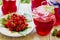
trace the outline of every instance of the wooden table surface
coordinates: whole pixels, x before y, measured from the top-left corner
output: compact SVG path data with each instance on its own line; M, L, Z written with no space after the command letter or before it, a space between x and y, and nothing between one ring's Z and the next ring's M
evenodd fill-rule
M26 36L22 37L15 38L6 36L0 33L0 40L60 40L60 38L54 37L50 35L52 34L50 34L46 36L42 36L38 35L35 31L34 33L34 29L31 33ZM31 8L30 4L20 4L19 11L17 12L21 12L30 13L31 11L31 10L30 6ZM0 7L0 18L2 16L1 5ZM23 12L23 10L24 10L24 11ZM59 28L60 28L60 27L59 26Z
M36 33L32 33L24 37L12 38L14 37L8 37L4 35L0 34L0 40L49 40L49 36L40 36Z

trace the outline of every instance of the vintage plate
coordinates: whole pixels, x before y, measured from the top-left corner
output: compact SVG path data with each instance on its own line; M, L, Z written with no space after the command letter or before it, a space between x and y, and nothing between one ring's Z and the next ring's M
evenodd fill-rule
M18 33L17 32L13 32L9 31L6 27L5 29L1 23L0 25L0 33L6 35L6 36L15 37L25 36L30 33L31 33L34 28L34 24L33 21L29 21L31 22L28 22L29 26L29 28L23 31ZM0 18L0 19L3 18L7 17L7 15Z

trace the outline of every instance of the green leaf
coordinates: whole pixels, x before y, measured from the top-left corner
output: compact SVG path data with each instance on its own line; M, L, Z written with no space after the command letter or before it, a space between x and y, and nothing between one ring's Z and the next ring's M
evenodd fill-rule
M18 33L24 36L26 35L27 31L28 30L24 30L24 31Z
M4 25L2 24L0 24L0 27L4 27Z
M56 36L58 31L59 30L55 29L54 30L52 34L54 36Z
M48 6L48 4L45 8L47 12L49 12L53 14L54 14L54 7L52 6Z
M0 0L0 5L2 5L2 0Z
M26 0L21 0L21 3L25 3Z
M21 0L21 3L30 3L30 0Z
M3 18L0 20L2 24L5 24L6 20L7 19Z
M9 21L10 17L9 14L7 18Z
M26 0L26 3L30 3L30 0Z

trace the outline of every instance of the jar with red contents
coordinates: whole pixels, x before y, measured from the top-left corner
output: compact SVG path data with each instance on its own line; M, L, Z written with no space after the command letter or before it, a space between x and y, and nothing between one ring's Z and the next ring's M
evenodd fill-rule
M5 15L9 13L16 12L17 11L16 0L2 0L3 3L2 8L3 15Z
M53 27L55 24L56 19L55 18L54 11L54 7L52 6L46 5L42 5L38 7L33 10L33 20L35 25L36 31L39 35L43 36L48 35L51 31Z

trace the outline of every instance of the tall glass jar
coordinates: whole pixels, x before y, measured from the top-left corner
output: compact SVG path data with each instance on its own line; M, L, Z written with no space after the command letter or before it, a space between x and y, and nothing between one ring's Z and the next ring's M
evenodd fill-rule
M16 12L17 11L16 0L2 0L3 4L2 7L2 11L4 15L8 14L9 13Z

